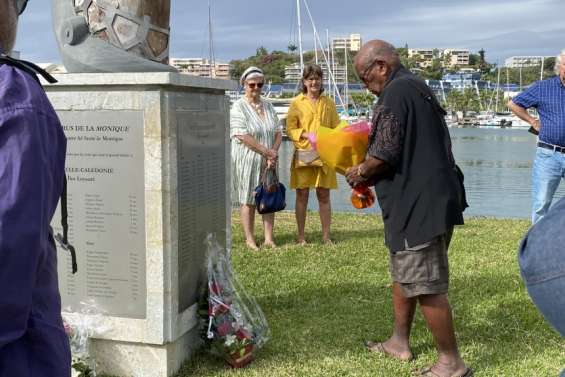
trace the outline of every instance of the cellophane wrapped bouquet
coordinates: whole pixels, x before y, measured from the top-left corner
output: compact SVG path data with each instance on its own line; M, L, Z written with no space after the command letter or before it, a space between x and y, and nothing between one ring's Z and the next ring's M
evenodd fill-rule
M341 174L345 175L346 170L363 162L367 153L368 143L368 139L371 128L371 124L366 121L362 121L352 124L342 121L336 128L320 127L317 134L308 134L310 143L320 156L323 162ZM361 185L356 187L352 190L351 201L354 207L359 209L371 207L375 201L375 197L371 189L365 185Z
M233 271L229 252L219 244L213 235L209 235L206 240L208 250L207 261L207 269L208 281L200 302L200 313L202 320L203 338L213 354L224 359L232 368L240 368L244 367L253 361L256 353L269 339L270 332L265 316L256 301L248 295L237 279Z
M65 331L69 338L72 357L72 377L96 377L96 362L90 351L90 340L93 336L100 335L108 331L108 327L104 325L104 320L103 312L96 304L93 300L80 303L80 310L73 313L69 311L62 313Z

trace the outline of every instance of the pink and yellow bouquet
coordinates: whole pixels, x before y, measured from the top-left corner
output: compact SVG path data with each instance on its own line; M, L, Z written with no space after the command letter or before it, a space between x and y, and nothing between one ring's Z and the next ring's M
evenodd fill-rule
M320 156L321 160L327 165L335 170L340 174L345 175L346 170L363 162L366 156L368 144L368 139L371 128L371 123L364 121L352 124L342 121L336 128L320 127L317 134L308 134L310 143ZM369 187L363 185L355 187L352 191L351 200L354 207L359 209L371 207L375 200L375 196Z

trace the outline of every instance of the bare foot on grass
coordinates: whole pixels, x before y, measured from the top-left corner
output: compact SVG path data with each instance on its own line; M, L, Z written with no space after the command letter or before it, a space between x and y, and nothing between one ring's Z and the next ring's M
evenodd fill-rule
M247 248L248 248L255 251L259 250L259 248L254 240L247 240L246 243Z

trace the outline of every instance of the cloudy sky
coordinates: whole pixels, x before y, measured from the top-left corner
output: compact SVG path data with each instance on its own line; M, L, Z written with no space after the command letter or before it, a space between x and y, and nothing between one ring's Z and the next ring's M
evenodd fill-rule
M415 48L469 48L473 53L484 47L489 62L501 61L506 57L514 55L555 55L565 47L565 0L400 0L394 1L372 0L307 0L316 26L324 43L327 28L331 37L360 33L364 41L377 38L386 40L398 46L408 45ZM271 49L285 50L290 41L297 42L296 0L210 0L212 9L212 21L214 48L216 59L222 61L246 57L253 54L259 45ZM204 0L172 0L171 29L171 57L193 57L208 56L208 2ZM22 51L22 57L38 62L60 62L51 26L50 0L30 0L26 13L21 17L16 50ZM303 8L303 39L306 50L314 48L311 24Z

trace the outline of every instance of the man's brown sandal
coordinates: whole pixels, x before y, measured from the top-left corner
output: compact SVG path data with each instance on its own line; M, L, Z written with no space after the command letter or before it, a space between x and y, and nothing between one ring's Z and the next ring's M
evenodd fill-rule
M414 375L416 376L429 377L442 377L432 371L432 367L428 367L418 371L415 371ZM467 368L463 374L453 375L449 377L470 377L474 376L474 373L472 369L468 368Z
M381 342L365 341L364 344L368 351L374 353L382 354L388 357L396 359L402 361L409 361L413 360L413 356L410 352L410 356L401 356L390 351L385 348L383 343Z

